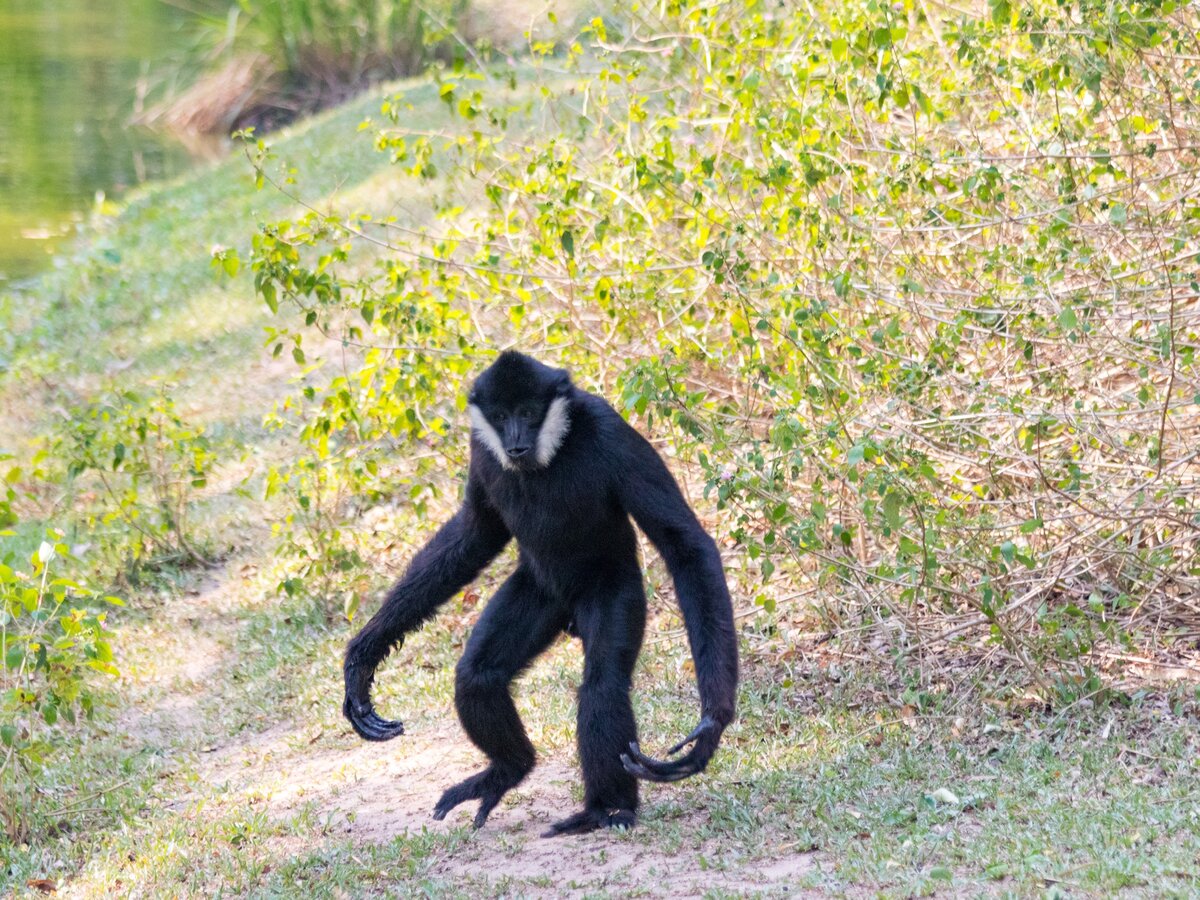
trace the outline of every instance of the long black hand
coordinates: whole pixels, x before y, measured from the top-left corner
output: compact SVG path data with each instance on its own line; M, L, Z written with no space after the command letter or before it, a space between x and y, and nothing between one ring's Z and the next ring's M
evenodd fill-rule
M370 694L370 689L373 682L373 673L367 671L361 666L352 664L348 660L344 667L345 693L343 712L357 734L366 740L373 741L387 741L404 733L404 724L399 720L386 720L379 716L374 709Z
M636 742L629 744L630 753L621 755L621 761L627 772L642 779L659 782L673 782L704 771L715 752L724 728L711 718L705 716L696 728L682 741L669 749L668 755L676 754L689 744L694 744L689 753L680 759L668 761L658 760L643 754Z

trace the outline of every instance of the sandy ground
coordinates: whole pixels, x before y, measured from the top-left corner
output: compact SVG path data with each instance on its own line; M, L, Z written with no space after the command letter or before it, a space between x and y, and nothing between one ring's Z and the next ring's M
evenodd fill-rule
M479 769L482 759L455 728L446 727L418 735L406 735L389 744L368 744L343 735L307 735L286 723L206 755L201 777L235 802L262 803L272 818L290 819L307 807L332 835L345 835L361 843L384 843L400 835L459 830L474 815L474 804L465 804L440 823L429 814L443 789ZM543 759L530 778L493 813L486 826L437 862L431 874L452 882L462 879L500 886L507 878L522 882L521 893L572 896L598 890L638 890L647 896L699 896L713 887L735 892L797 896L796 882L814 868L815 853L785 851L775 863L764 866L722 856L721 848L697 843L672 853L639 840L637 835L604 833L546 839L538 837L550 822L576 810L572 792L579 779L572 760Z

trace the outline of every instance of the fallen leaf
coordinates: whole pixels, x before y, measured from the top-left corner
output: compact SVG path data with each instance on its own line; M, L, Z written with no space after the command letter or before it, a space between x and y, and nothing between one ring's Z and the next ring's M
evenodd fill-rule
M933 799L939 802L951 805L959 805L960 801L958 797L953 792L946 788L939 788L930 795Z

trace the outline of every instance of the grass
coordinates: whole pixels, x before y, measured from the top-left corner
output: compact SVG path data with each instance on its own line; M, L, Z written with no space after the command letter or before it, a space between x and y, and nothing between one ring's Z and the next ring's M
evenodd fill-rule
M257 350L268 313L247 289L246 279L231 285L214 279L210 260L213 246L236 240L244 254L256 224L293 213L292 203L274 192L255 192L249 167L237 153L209 170L169 184L140 190L114 215L95 223L86 240L59 268L23 293L11 308L12 328L22 334L21 365L41 374L65 369L75 376L101 376L118 364L130 364L137 377L178 374L195 366L228 377L227 367L260 362ZM388 161L374 150L368 133L347 141L360 121L378 112L381 94L377 91L287 131L276 144L281 160L302 159L304 166L296 187L306 198L326 203L375 177ZM428 107L432 126L444 122L433 85L415 85L408 99ZM187 384L196 391L205 388L202 376Z
M252 189L247 164L236 157L203 173L138 193L117 216L99 222L58 270L0 307L9 318L0 444L24 451L64 404L109 383L172 379L180 408L229 439L209 526L221 522L224 559L217 569L169 572L135 597L118 624L122 674L108 707L45 778L47 838L35 845L0 849L9 886L19 894L29 879L48 878L82 896L480 896L549 895L628 896L688 893L710 896L1031 894L1193 896L1200 891L1200 698L1191 685L1158 688L1130 696L1127 707L1090 699L1056 715L970 684L989 680L986 659L945 685L909 659L856 657L847 647L789 636L790 622L763 612L743 625L744 676L739 719L710 773L679 785L646 787L642 826L636 832L543 842L535 837L550 817L570 812L580 798L574 767L573 693L580 668L579 644L563 639L518 685L519 704L545 765L475 834L460 813L441 826L427 820L432 796L479 764L452 717L452 670L477 610L457 600L379 672L380 707L404 717L411 734L382 748L357 741L340 718L340 654L350 630L310 601L276 597L266 524L275 512L256 498L261 459L290 452L289 435L264 431L260 413L287 390L293 369L271 363L261 345L268 314L252 296L247 276L217 282L208 263L211 244L247 239L256 221L292 213L284 197ZM304 197L366 196L391 209L403 192L367 135L346 139L380 101L377 93L282 134L275 151L299 164ZM688 656L675 616L660 599L636 682L638 716L646 747L658 751L691 728L696 712ZM435 86L416 84L407 95L431 130L444 124ZM407 198L405 211L418 221L429 209L423 198Z

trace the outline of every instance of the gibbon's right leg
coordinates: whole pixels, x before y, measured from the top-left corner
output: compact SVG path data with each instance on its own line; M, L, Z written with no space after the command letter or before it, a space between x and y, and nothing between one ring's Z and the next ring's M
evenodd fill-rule
M498 590L478 621L457 668L455 702L461 722L472 742L488 756L490 764L485 770L446 790L434 809L434 819L443 819L454 807L471 799L481 801L473 825L480 828L505 793L520 783L534 767L535 753L521 722L509 691L510 682L561 634L569 618L569 609L540 589L522 566Z

